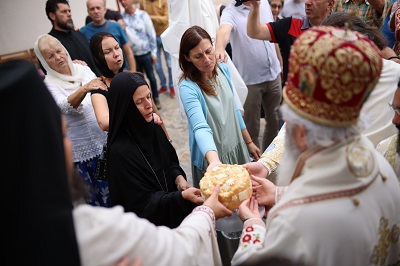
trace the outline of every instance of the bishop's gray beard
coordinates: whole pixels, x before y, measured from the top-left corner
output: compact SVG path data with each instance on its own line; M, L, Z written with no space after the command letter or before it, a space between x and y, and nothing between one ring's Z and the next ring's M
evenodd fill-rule
M285 186L289 185L296 165L297 160L301 152L298 148L293 139L291 130L287 130L286 134L285 135L285 144L283 157L282 162L279 166L277 170L277 180L276 185L281 186ZM289 129L288 126L287 129Z

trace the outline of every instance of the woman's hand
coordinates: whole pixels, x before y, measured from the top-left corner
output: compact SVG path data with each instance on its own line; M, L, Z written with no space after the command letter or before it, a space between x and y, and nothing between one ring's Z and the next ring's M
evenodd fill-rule
M207 168L207 171L211 170L215 167L220 166L218 165L222 165L222 163L218 160L219 161L215 161L211 162Z
M175 184L177 185L177 189L180 190L185 190L191 187L187 181L182 175L178 175L175 180Z
M220 190L220 186L218 184L214 189L213 193L211 195L204 203L204 205L209 207L213 210L216 220L223 217L232 215L232 211L227 208L221 203L220 203L218 199L218 195Z
M208 170L212 170L213 168L222 164L218 156L218 154L217 152L213 150L209 150L205 155L206 159L209 164L207 168L207 172Z
M85 93L87 93L93 90L101 89L103 90L107 90L107 87L103 81L101 77L93 79L91 81L82 86L83 89Z
M163 122L160 117L160 116L155 113L153 113L153 115L154 123L158 125L161 125Z
M251 162L241 165L245 168L246 168L250 175L254 175L258 177L262 177L265 178L268 176L269 172L268 170L262 163L258 162Z
M228 57L226 53L225 54L225 50L224 50L220 52L219 51L215 51L215 57L218 62L225 62L225 64L228 60Z
M186 200L190 201L198 205L204 204L203 203L204 201L201 195L200 189L198 189L194 187L190 187L183 191L182 192L182 197Z
M261 151L260 150L254 143L255 142L250 142L252 143L246 144L249 152L252 157L257 160L259 159L261 155Z

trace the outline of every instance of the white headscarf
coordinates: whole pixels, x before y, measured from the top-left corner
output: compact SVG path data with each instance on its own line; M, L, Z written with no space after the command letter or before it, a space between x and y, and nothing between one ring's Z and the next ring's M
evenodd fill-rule
M68 52L58 39L48 34L44 34L39 36L35 43L34 48L37 57L47 73L45 78L45 82L47 82L61 86L64 90L71 90L76 91L81 85L82 87L82 82L84 74L84 66L79 64L74 64ZM67 55L68 59L68 64L71 72L71 76L62 74L52 69L47 63L38 47L39 42L42 38L46 38L51 39L60 44L65 51Z
M70 93L74 92L82 86L82 82L86 71L85 70L83 65L73 63L71 57L68 52L62 44L58 39L48 34L43 34L38 37L35 43L34 49L37 57L47 73L44 82L50 84L54 84L62 88ZM71 76L62 74L56 71L49 66L43 56L39 49L39 42L42 38L46 38L49 40L53 40L61 45L67 55L68 59L68 65L71 72ZM87 93L85 97L82 102L87 104L92 105L92 102L90 98L90 93Z

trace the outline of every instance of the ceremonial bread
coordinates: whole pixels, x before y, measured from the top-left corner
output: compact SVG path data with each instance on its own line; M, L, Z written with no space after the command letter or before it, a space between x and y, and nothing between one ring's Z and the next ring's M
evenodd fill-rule
M229 209L233 211L233 210L237 209L242 201L251 197L252 193L252 187L250 177L248 172L245 168L241 166L236 164L232 165L228 164L225 164L214 167L212 170L207 171L200 181L200 189L203 197L206 199L211 195L216 185L220 184L219 201Z

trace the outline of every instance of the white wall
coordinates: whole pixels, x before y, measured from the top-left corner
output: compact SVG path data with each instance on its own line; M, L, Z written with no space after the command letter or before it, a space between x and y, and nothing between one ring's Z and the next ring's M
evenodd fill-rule
M0 54L12 52L32 48L38 36L49 32L52 26L45 13L45 5L47 0L0 0ZM75 26L80 27L84 26L85 20L87 14L86 5L86 0L69 0L73 19ZM111 9L117 10L118 8L115 0L107 0L107 7Z
M45 8L46 0L0 0L0 54L12 52L32 48L38 36L49 32L52 26L46 15ZM85 20L87 14L86 5L86 0L69 0L73 19L75 26L80 27L84 26ZM107 0L107 7L114 10L118 10L117 0ZM232 0L214 0L214 4L226 4Z

